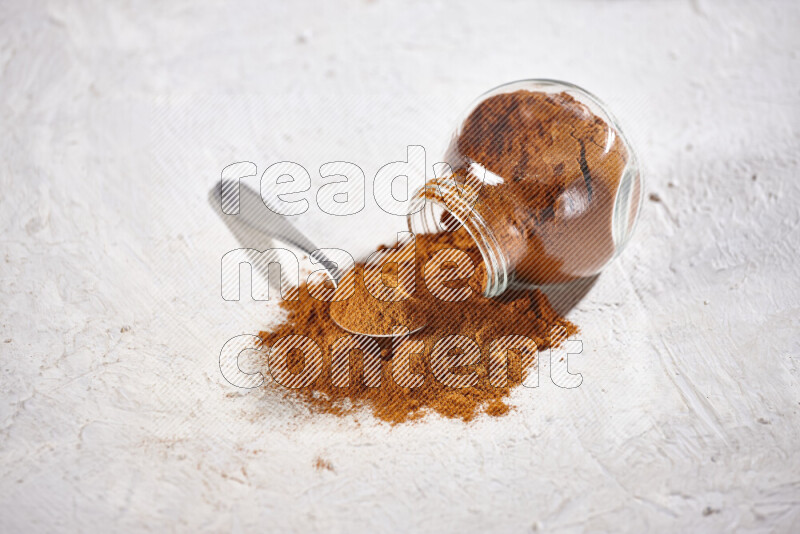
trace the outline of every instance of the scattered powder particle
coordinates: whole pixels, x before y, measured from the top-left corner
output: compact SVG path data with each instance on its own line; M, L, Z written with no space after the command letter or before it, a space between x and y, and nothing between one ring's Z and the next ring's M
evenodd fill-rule
M510 408L507 404L500 400L495 400L490 402L486 409L486 414L493 416L500 416L504 415L509 412Z
M320 456L317 456L314 462L314 466L317 471L321 471L326 470L332 472L336 472L331 462L325 459Z

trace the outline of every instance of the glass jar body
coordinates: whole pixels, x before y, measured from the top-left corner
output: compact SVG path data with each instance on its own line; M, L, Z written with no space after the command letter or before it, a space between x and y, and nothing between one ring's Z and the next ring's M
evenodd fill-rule
M569 83L546 80L529 80L501 86L483 95L472 105L454 133L444 160L450 167L414 195L408 223L412 232L422 233L453 230L463 225L475 240L481 252L487 272L486 296L497 296L513 285L526 287L565 283L597 274L622 251L633 231L641 203L642 184L636 155L613 117L595 96Z

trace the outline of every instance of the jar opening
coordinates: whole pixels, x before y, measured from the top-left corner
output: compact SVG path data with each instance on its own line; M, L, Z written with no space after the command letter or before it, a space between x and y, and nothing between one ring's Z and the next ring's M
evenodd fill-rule
M453 231L463 226L475 242L483 260L487 275L484 297L494 297L503 293L510 284L509 264L496 239L490 231L484 219L478 211L467 203L452 180L436 179L427 183L425 187L416 193L411 203L412 212L408 217L408 226L410 231L415 234L435 233L445 231ZM455 220L456 224L445 224L445 213Z

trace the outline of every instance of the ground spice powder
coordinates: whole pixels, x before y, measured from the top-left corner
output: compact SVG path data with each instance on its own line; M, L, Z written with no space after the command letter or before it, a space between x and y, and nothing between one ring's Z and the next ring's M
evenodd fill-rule
M413 331L436 320L435 315L442 313L443 298L438 298L428 290L428 282L423 282L423 276L427 273L427 280L433 280L437 274L443 270L441 264L438 271L434 272L438 262L432 261L439 251L460 251L467 254L474 268L468 279L446 283L445 288L456 290L468 285L468 290L477 293L483 292L486 284L486 273L481 256L471 236L462 229L458 231L425 236L417 243L416 239L403 246L398 246L382 266L367 269L364 264L357 264L354 269L344 276L346 282L354 285L355 292L350 298L330 303L330 313L335 322L353 332L375 335L389 335L393 325L402 325ZM400 288L397 297L402 300L388 300L376 299L374 290L370 291L365 282L365 274L370 272L374 275L379 275L384 286ZM401 291L406 284L400 284L400 263L414 270L413 290ZM388 250L386 246L380 246L379 251ZM340 288L347 287L341 283Z
M426 293L418 301L432 307L425 328L408 336L411 341L424 341L424 353L411 364L412 371L424 379L419 387L403 387L397 384L392 373L391 340L381 340L380 386L371 388L364 381L364 361L358 349L350 353L350 379L347 387L337 387L332 379L332 344L348 334L331 320L331 303L310 298L307 285L300 285L300 299L293 301L282 301L280 305L287 313L285 322L271 331L264 331L259 334L264 346L270 346L284 336L301 333L313 340L323 349L322 373L310 386L296 389L282 389L285 394L302 397L315 412L346 414L363 407L371 410L377 418L393 423L398 423L416 419L429 412L469 421L481 412L494 416L504 415L509 409L506 399L513 388L524 380L528 371L536 369L536 354L510 353L508 361L508 383L503 387L495 387L489 377L489 341L505 335L523 335L532 339L540 351L553 345L554 327L562 327L569 336L577 331L575 325L558 315L539 290L510 293L499 300L482 296L481 268L469 279L460 282L475 288L468 299L457 302L448 302L435 299L429 294L422 275L422 267L438 250L467 245L462 249L480 266L480 255L465 230L422 235L416 237L416 292ZM437 341L451 334L461 334L474 340L481 349L480 361L463 369L464 374L474 372L478 382L465 388L451 388L440 383L431 364L431 351ZM373 316L376 301L360 283L346 310L365 318ZM302 371L302 356L294 362L297 372ZM364 270L361 263L356 269Z
M485 298L486 272L481 255L472 237L445 212L442 227L451 231L417 235L413 253L415 283L413 293L399 302L382 302L371 295L364 284L365 264L358 264L350 274L356 291L348 301L331 303L312 298L316 288L300 285L298 300L280 302L287 318L283 324L258 334L264 347L269 347L285 336L300 334L312 339L322 349L323 369L314 382L298 389L283 389L285 394L303 398L314 411L344 415L366 407L379 419L393 423L408 422L431 412L468 421L481 413L497 417L509 412L508 394L538 366L535 350L508 351L507 383L499 388L493 378L496 355L489 350L491 341L504 336L528 336L540 351L550 348L577 331L577 327L556 312L542 292L536 289L508 290L496 299ZM467 175L469 162L478 162L502 181L481 189L476 204L493 228L510 229L497 235L514 266L517 279L535 284L565 282L595 273L614 253L615 245L611 229L615 195L628 155L620 138L608 124L566 93L519 91L489 97L471 113L451 147L467 165L453 169L455 179ZM377 340L380 351L379 370L372 363L367 370L357 343L349 353L350 380L343 386L333 368L332 347L348 334L332 318L354 331L387 334L393 324L427 325L406 339L424 342L422 354L412 360L408 369L416 375L417 388L396 383L392 370L399 357L393 352L391 340ZM425 282L424 268L441 249L457 249L466 253L476 266L470 278L450 282L452 289L470 287L469 298L452 303L432 296ZM444 385L432 354L438 340L455 334L472 339L480 349L480 356L455 367L455 374L473 378L465 388ZM289 355L289 371L300 373L305 360L295 351ZM389 269L381 275L389 279L400 274Z

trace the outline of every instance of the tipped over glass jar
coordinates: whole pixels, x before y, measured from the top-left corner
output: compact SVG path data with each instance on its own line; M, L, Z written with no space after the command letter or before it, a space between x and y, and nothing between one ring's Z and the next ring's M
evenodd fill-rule
M463 225L478 245L487 272L485 296L498 296L510 287L532 287L560 284L597 274L623 250L633 231L641 203L643 187L636 155L611 114L597 98L573 84L549 80L528 80L502 85L481 96L470 108L455 131L444 159L450 168L413 194L408 224L413 233L429 233L453 230Z

